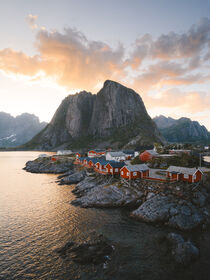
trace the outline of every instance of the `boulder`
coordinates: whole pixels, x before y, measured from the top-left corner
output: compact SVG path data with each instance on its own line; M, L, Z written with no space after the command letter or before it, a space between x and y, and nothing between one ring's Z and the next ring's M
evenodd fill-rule
M172 256L176 262L177 263L185 266L189 264L194 260L196 260L199 256L199 251L198 249L192 242L188 241L185 242L182 236L178 234L174 233L170 233L167 235L167 239L171 247L171 252Z
M140 199L143 195L144 194L140 191L126 187L119 187L118 185L110 184L102 183L104 184L94 185L91 181L87 180L83 180L85 181L85 189L83 188L82 196L71 202L72 204L76 205L80 205L83 207L111 207L132 206L140 205L141 201ZM78 196L78 188L76 188L76 193ZM82 181L80 184L80 188L83 183ZM86 182L89 181L89 183Z
M203 221L204 219L203 215L198 212L195 212L195 213L191 215L187 215L181 212L179 212L179 214L173 216L169 219L168 224L169 226L177 228L181 230L191 230L195 228L200 225Z
M136 217L137 218L146 222L166 222L169 218L170 211L169 213L169 211L173 204L166 196L156 195L151 198L142 204L139 208L132 212L132 216Z
M85 178L86 172L84 171L79 171L81 172L77 172L71 175L65 177L60 180L59 184L61 185L68 184L66 185L76 184L83 180Z
M81 264L95 264L95 265L106 262L110 257L112 253L113 249L113 247L107 239L102 235L95 236L95 233L89 240L82 243L77 244L71 241L68 242L61 248L56 249L56 251L60 256L64 258L68 258L68 257L76 263Z

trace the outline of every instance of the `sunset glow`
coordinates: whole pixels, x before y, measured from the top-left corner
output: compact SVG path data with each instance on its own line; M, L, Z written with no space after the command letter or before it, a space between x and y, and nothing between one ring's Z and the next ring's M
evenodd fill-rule
M167 26L161 29L157 27L151 33L151 25L146 23L146 17L142 17L135 30L127 18L126 23L132 30L132 36L127 36L128 31L116 33L113 41L114 30L106 30L106 21L94 26L88 21L86 28L84 24L86 14L82 13L84 19L79 19L78 7L85 3L79 0L77 5L72 1L68 1L69 19L64 11L63 18L59 17L53 21L49 19L48 13L40 10L40 1L29 10L26 1L19 1L24 3L22 12L18 14L18 10L13 11L21 24L15 27L16 31L15 38L11 39L11 44L6 40L1 40L0 49L0 78L1 86L0 91L1 99L0 110L16 115L25 112L34 113L39 116L41 120L49 121L63 98L80 90L85 90L96 93L106 79L115 80L137 91L142 97L151 116L162 114L178 118L184 116L197 120L210 129L210 70L209 66L210 56L210 17L205 13L208 9L204 7L202 17L199 11L193 20L189 15L180 19L184 27L180 29L180 25L173 22L173 13L168 2L168 10L172 17L170 24L170 30ZM128 14L133 13L135 22L139 22L134 8L148 11L148 4L144 5L143 1L136 1L132 10L128 9ZM1 1L1 5L8 17L12 16L9 5ZM55 13L59 1L54 1L50 9ZM28 41L25 47L20 41L23 34L27 30L24 42ZM192 1L192 13L196 15L196 1ZM119 8L119 12L125 13L125 0ZM160 19L160 10L158 10L156 16L153 20L153 24ZM163 13L161 19L166 24L168 19ZM95 13L100 12L95 0ZM150 5L151 13L154 13L155 5ZM110 15L107 21L114 20L114 15ZM50 2L46 1L43 5L47 8ZM118 7L113 3L113 11ZM100 29L103 35L97 36ZM186 9L186 3L183 3L183 9ZM89 32L88 23L93 33ZM0 30L1 35L7 31ZM101 16L105 19L104 10ZM67 5L67 1L61 1Z

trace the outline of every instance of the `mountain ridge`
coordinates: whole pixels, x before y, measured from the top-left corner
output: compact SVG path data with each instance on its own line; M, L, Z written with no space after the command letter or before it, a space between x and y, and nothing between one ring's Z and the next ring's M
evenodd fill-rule
M23 113L15 117L11 116L9 113L1 112L0 113L0 147L14 147L18 146L27 142L34 136L44 128L47 124L46 122L40 122L38 117L33 114L25 113Z
M174 119L170 117L165 117L161 115L154 118L153 119L160 130L162 134L168 142L175 142L182 143L186 142L195 143L209 143L210 141L210 133L206 128L204 125L199 125L201 124L197 121L192 121L191 119L184 117L182 117L178 119Z
M133 90L111 80L106 80L101 90L96 94L84 91L66 97L56 111L51 121L45 129L38 135L33 138L25 147L44 149L55 149L59 147L78 148L86 148L91 146L104 148L110 146L114 148L126 147L136 147L140 145L150 145L157 141L163 143L164 139L161 135L156 126L148 114L140 95Z

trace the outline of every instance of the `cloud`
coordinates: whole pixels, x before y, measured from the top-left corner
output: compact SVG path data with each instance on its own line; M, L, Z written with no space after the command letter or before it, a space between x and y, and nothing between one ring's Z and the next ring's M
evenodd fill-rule
M30 14L26 17L26 20L29 25L31 29L37 29L38 27L37 23L36 25L36 21L38 17L38 16Z
M164 108L177 108L178 111L186 112L194 114L199 112L201 111L210 110L210 93L195 91L184 92L176 88L172 88L168 90L161 92L161 93L158 98L155 98L151 96L146 96L145 99L146 104L148 105L150 109L161 107Z
M107 79L112 79L121 82L127 81L127 85L133 88L142 95L145 102L148 108L166 107L171 108L178 108L178 106L184 110L193 111L197 111L209 108L209 94L206 94L192 90L192 85L197 84L207 84L210 80L210 76L203 57L209 53L207 48L210 44L209 38L210 32L210 20L204 18L197 25L193 25L186 33L178 34L173 32L159 36L155 41L149 33L136 40L134 49L129 56L121 43L115 48L101 41L96 41L88 39L82 32L72 28L65 28L62 32L56 31L49 31L45 28L37 29L35 46L36 44L37 54L33 56L29 56L25 53L16 51L12 49L6 49L0 50L0 70L12 75L23 75L30 78L32 81L36 81L44 77L53 79L58 84L68 90L83 89L95 92L99 89L96 87ZM28 15L28 21L32 27L34 26L37 16ZM185 92L178 87L185 86L186 90Z
M163 34L155 40L148 34L136 40L134 52L131 55L129 62L131 67L139 67L144 59L151 59L170 60L188 58L190 59L195 56L197 57L203 49L206 44L210 42L210 20L207 18L203 18L196 24L192 25L188 32L180 34L173 32L168 33L170 34Z
M0 52L0 67L3 71L10 72L14 74L21 74L31 76L35 75L40 71L44 72L46 76L54 77L59 84L70 90L77 88L84 88L88 90L92 90L96 84L108 78L122 77L124 73L124 70L122 66L124 51L123 46L119 44L118 48L114 50L108 45L100 41L93 41L89 40L80 32L74 29L66 28L63 33L57 32L58 31L49 32L46 30L40 30L37 34L36 46L38 50L39 54L35 56L30 57L23 53L15 51L11 49L5 49Z

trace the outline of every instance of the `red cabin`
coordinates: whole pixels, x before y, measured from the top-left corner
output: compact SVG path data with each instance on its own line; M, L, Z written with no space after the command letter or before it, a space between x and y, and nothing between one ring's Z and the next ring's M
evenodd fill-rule
M175 166L170 166L167 170L167 177L171 179L173 179L179 181L190 182L188 183L198 182L202 180L202 177L203 173L200 169L194 168L179 167Z
M145 178L149 177L149 169L147 165L145 164L139 164L135 165L129 165L122 167L120 171L120 175L122 178L129 179Z
M106 166L106 170L108 174L113 175L120 174L120 169L126 164L123 162L109 162Z
M107 151L96 149L94 150L92 150L88 151L88 157L98 157L105 156L106 152Z
M154 157L158 156L158 153L153 150L146 150L142 153L141 153L139 157L140 157L141 161L146 162L150 160Z

